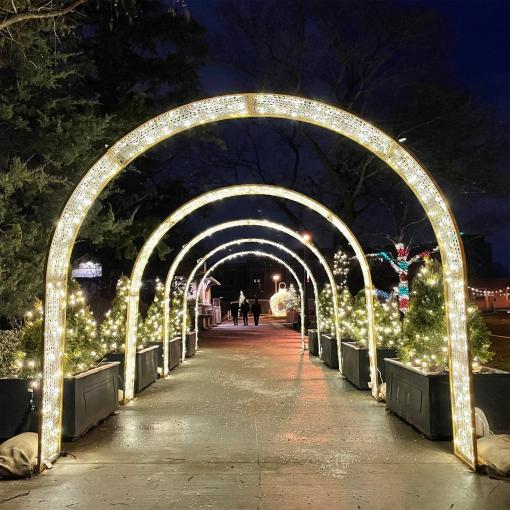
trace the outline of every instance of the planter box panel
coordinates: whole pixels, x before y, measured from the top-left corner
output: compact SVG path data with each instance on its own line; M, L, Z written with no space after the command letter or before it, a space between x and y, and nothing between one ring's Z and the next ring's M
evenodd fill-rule
M136 352L136 359L135 386L135 393L138 393L156 381L158 375L157 371L158 363L158 346L151 346Z
M63 410L62 433L64 438L73 440L80 437L93 427L114 413L118 407L119 371L119 362L105 364L82 374L64 379Z
M327 366L331 368L339 368L339 363L337 342L336 338L331 335L321 334L320 338L322 353L322 359Z
M195 355L196 354L197 340L196 332L191 332L186 334L186 352L185 357L191 357Z
M447 374L424 374L417 370L406 366L396 360L386 359L387 388L386 407L412 425L429 438L435 440L451 440L452 436L449 380ZM486 415L493 432L501 434L510 434L510 399L506 398L510 391L510 373L502 372L496 373L478 373L474 375L475 405L481 409Z
M177 337L170 340L169 345L169 370L173 370L175 368L180 364L182 355L182 341L181 337Z
M319 354L319 348L318 333L317 329L309 329L308 332L308 349L310 354L314 356L318 356Z
M342 340L342 373L347 379L359 389L365 390L369 390L370 374L370 368L368 348L359 347L355 343ZM377 358L378 370L380 371L382 380L386 380L385 364L384 359L396 356L396 350L389 348L377 348Z
M157 379L158 355L158 346L154 345L136 352L135 369L135 393L138 393L151 384ZM119 361L120 381L119 388L124 391L124 360L125 352L120 353L108 353L104 358L105 361Z
M36 410L40 408L40 392L36 390L31 391L30 384L32 381L26 379L8 378L2 378L0 381L0 442L1 442L23 432L38 432L38 418Z

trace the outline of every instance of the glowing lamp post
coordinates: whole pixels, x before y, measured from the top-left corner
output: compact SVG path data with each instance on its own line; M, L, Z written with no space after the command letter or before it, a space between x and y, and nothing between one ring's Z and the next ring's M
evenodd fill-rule
M278 283L281 277L279 274L275 274L272 276L273 282L274 280L275 290L275 294L278 290Z

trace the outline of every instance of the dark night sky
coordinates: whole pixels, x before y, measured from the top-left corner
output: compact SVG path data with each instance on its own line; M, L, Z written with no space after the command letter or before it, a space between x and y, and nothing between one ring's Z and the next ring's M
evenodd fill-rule
M446 21L451 36L450 47L448 53L453 74L460 86L469 88L473 94L486 103L488 107L494 109L498 118L510 122L510 1L443 1L430 0L412 3L435 8ZM510 219L510 200L497 202L470 195L465 197L465 204L457 212L460 228L468 230L475 215L487 216L487 210L492 215L504 215ZM205 95L213 95L237 91L230 76L222 69L208 63L202 74ZM218 2L206 0L189 0L188 4L192 15L211 33L222 31L222 25L215 13ZM510 272L510 221L502 223L509 226L499 228L486 237L493 245L493 253L494 261L503 266Z

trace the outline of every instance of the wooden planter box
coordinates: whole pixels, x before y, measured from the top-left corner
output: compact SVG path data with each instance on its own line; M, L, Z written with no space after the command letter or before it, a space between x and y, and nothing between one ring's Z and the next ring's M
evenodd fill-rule
M196 353L197 343L197 339L196 332L191 332L186 334L186 352L185 357L189 358L190 357L194 356Z
M369 352L368 348L360 347L355 342L342 342L342 373L346 378L350 382L359 389L364 390L369 390L370 374ZM382 380L386 381L384 358L394 358L396 355L396 350L391 348L377 348L377 364Z
M135 365L135 394L140 392L154 382L158 376L157 368L158 368L158 345L153 345L144 349L137 351ZM116 361L120 362L120 389L124 390L124 362L125 352L119 353L108 353L103 360L108 361Z
M331 335L325 334L320 334L320 341L322 353L322 360L328 367L338 369L339 367L339 363L337 341L335 337Z
M318 333L317 329L309 329L308 332L308 349L310 354L314 356L318 356L319 354L319 344Z
M119 362L109 362L101 365L84 373L64 378L62 435L66 439L75 440L83 435L92 428L114 413L118 407L119 373Z
M93 427L114 413L118 406L119 372L119 362L103 364L79 375L64 378L62 432L63 438L73 440L81 436ZM0 440L4 440L26 431L38 432L38 412L41 402L40 388L31 391L30 385L33 381L26 379L0 379Z
M180 364L181 360L182 341L181 337L177 337L169 340L169 349L168 370L170 371ZM163 367L164 356L163 349L163 342L151 342L149 345L157 346L157 356L158 364L157 364L160 375L161 375Z
M414 368L409 367L394 359L386 359L386 408L406 421L432 440L452 440L450 396L450 388L448 374L426 374ZM510 428L510 373L496 370L491 373L474 373L475 406L480 408L485 413L492 431L497 434L510 434Z

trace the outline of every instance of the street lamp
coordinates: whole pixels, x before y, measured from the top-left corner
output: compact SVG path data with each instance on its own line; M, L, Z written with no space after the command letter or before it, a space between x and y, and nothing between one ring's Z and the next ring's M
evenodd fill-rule
M272 276L275 286L275 293L277 293L278 289L277 290L278 282L281 277L279 274L275 274Z

